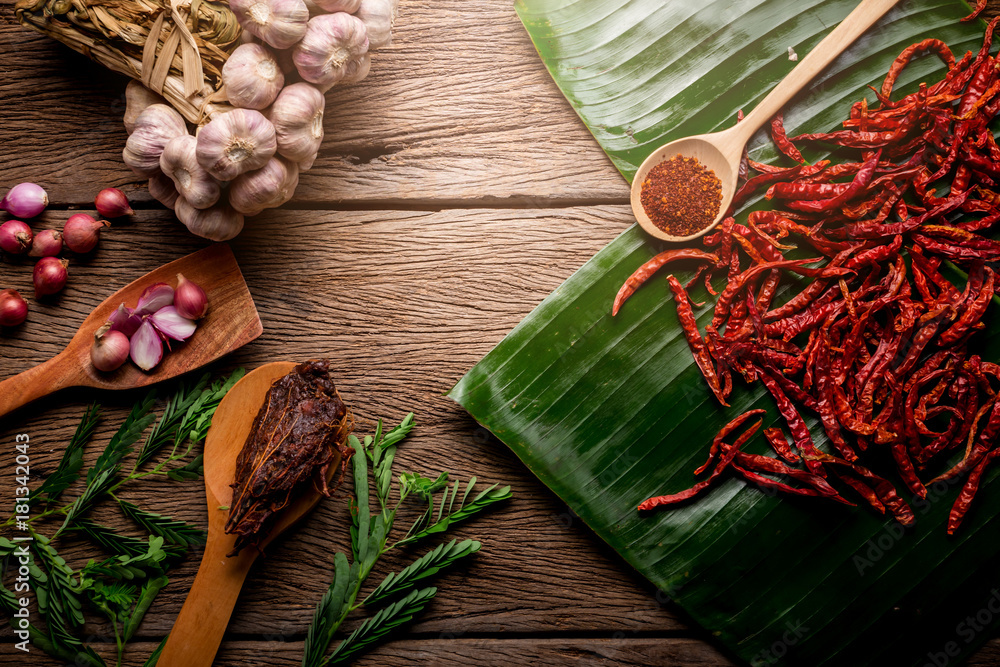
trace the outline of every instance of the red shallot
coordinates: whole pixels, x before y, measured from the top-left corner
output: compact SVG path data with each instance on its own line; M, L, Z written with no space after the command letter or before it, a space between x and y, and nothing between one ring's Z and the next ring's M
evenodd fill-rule
M145 319L137 331L131 338L130 356L133 362L144 371L149 371L161 362L163 355L163 344L159 334L149 319Z
M41 213L48 204L48 198L44 189L33 183L21 183L12 187L0 202L0 208L18 218L32 218Z
M19 220L8 220L0 226L0 249L8 253L16 255L22 254L28 251L32 244L33 236L31 229L27 224Z
M36 299L57 293L63 289L66 283L68 275L67 269L69 264L68 260L52 257L44 257L37 262L33 271L33 281Z
M112 329L121 332L129 338L137 331L142 322L142 318L134 314L134 310L126 307L123 302L119 307L111 316L108 321Z
M105 221L99 221L87 214L79 213L69 217L64 226L62 237L66 247L73 252L81 254L87 253L95 248L99 240L99 233L102 227L110 225Z
M175 292L174 303L178 312L181 316L190 320L197 320L204 316L208 305L206 292L198 285L186 279L182 274L178 274L178 284Z
M166 306L173 304L174 298L174 289L165 283L155 283L146 288L140 297L137 306L134 313L139 316L151 314Z
M16 290L10 289L5 289L0 292L0 326L11 327L21 324L26 318L28 310L27 303Z
M53 257L57 255L61 252L63 245L63 237L62 233L56 230L49 229L42 231L35 235L28 253L30 257Z
M121 367L129 357L130 345L129 339L123 332L113 329L110 321L97 330L91 349L91 361L96 369L103 372L111 372Z
M115 218L133 214L133 210L130 205L126 196L121 190L114 188L107 188L100 191L95 198L95 206L98 213L102 216L108 218Z

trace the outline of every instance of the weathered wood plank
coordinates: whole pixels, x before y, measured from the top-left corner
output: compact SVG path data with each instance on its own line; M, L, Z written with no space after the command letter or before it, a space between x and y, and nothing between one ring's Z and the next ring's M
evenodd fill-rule
M524 203L627 201L627 185L566 102L542 65L509 0L493 0L471 3L460 0L417 0L403 3L393 45L375 54L371 75L361 84L331 91L327 96L326 137L315 167L303 175L292 206L342 204L390 207L402 202L441 205L472 200L506 206ZM16 112L0 116L0 188L26 179L43 184L56 202L86 205L103 186L120 186L138 200L149 200L144 184L120 162L127 135L121 123L125 78L113 74L50 39L18 26L12 14L13 0L1 0L0 15L0 97L16 101Z
M731 667L735 664L725 656L704 643L690 638L658 637L627 638L616 635L596 638L555 639L551 638L479 638L457 637L396 639L360 657L352 664L358 667L410 667L414 665L433 665L442 667L493 666L500 664L527 665L548 665L561 664L633 667ZM284 667L301 663L302 639L288 641L277 634L264 642L225 641L217 657L218 665L239 665L255 667ZM157 644L149 642L136 642L125 656L124 667L140 667ZM113 645L105 645L100 652L105 658L114 658Z

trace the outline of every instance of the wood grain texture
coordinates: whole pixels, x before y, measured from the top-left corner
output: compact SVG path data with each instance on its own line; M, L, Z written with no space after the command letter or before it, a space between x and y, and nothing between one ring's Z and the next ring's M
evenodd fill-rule
M326 97L325 138L315 168L303 174L291 206L344 205L390 207L401 203L442 206L473 200L489 204L627 201L628 188L598 145L577 118L543 67L509 0L403 0L392 45L374 54L371 75L360 85L337 88ZM0 0L0 97L17 100L18 113L0 116L0 134L5 140L0 167L0 184L28 179L45 185L54 201L85 206L103 186L120 186L136 200L150 201L144 182L121 163L121 152L127 137L123 124L125 78L110 73L59 43L18 26L12 13L13 0Z
M404 0L393 46L377 54L368 80L330 96L322 156L302 179L295 200L284 210L255 217L233 246L265 325L262 338L208 368L215 374L281 359L328 356L337 362L338 385L359 418L358 432L370 432L377 417L393 423L413 409L418 426L398 454L398 468L513 484L514 500L455 530L455 536L482 539L483 550L436 581L441 591L424 616L397 639L358 660L358 665L733 665L710 638L607 548L495 438L443 395L453 383L562 281L631 223L627 186L552 83L513 11L510 0ZM56 355L89 312L107 295L157 266L208 245L185 232L121 163L124 81L58 44L14 24L11 0L0 0L0 97L15 101L0 118L0 189L25 179L44 183L54 203L33 227L61 227L67 207L86 207L100 187L121 186L146 210L107 231L95 256L72 260L69 285L62 295L45 303L31 302L28 323L0 333L0 379ZM332 577L333 552L348 549L347 485L319 506L302 525L271 546L251 572L216 665L297 665L311 612ZM140 392L117 393L78 389L61 392L0 420L0 490L13 487L14 434L30 434L33 484L52 472L86 404L97 399L107 408L85 460L91 465ZM148 613L125 664L138 667L170 628L194 578L199 552L170 571L171 583ZM122 497L150 510L206 526L202 483L158 480L122 489ZM30 262L2 260L0 285L30 293ZM10 629L0 628L0 665L58 665L35 650L27 660L9 647ZM100 554L93 546L68 538L60 550L75 567ZM117 509L103 504L91 518L139 536ZM968 663L977 667L1000 664L1000 640L992 640ZM399 569L422 551L415 549L387 555L378 573ZM87 627L95 642L110 639L108 626L92 615Z

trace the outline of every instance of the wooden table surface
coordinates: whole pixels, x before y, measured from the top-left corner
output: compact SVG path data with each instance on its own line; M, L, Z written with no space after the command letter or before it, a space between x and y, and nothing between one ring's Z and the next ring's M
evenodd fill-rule
M265 332L259 339L210 368L217 373L279 359L331 358L340 390L359 418L359 433L368 432L377 417L394 423L412 410L418 427L399 452L397 468L512 484L515 499L453 533L482 540L482 551L438 580L439 594L422 617L402 634L357 661L361 665L732 665L737 661L599 540L498 441L445 396L450 387L553 289L631 223L626 183L552 83L508 0L403 0L393 45L375 54L369 79L328 93L323 151L287 206L254 218L232 244L261 314ZM125 81L68 49L15 24L12 0L0 0L0 191L22 180L43 184L53 203L34 228L61 227L70 210L88 210L101 187L120 186L136 204L136 216L107 230L95 256L71 264L69 285L61 296L44 304L30 300L30 319L17 329L0 331L0 379L24 370L58 353L86 314L108 294L147 271L207 244L186 232L121 162ZM332 578L334 551L348 549L347 495L342 490L257 563L238 602L216 665L298 665L311 612ZM108 407L86 459L91 464L138 395L69 390L0 419L0 490L14 487L14 434L29 433L34 484L52 471L86 404L95 399ZM200 555L196 552L169 572L171 583L148 612L125 662L137 666L170 629L194 577ZM147 509L205 526L202 483L155 482L124 487L121 495ZM0 263L0 285L30 293L30 263ZM5 626L0 664L56 665L36 649L28 659L10 647ZM68 540L59 549L77 567L99 554L92 546ZM1000 664L1000 640L992 640L968 664ZM98 520L126 529L128 521L106 507L95 513ZM96 641L108 641L109 627L93 616L87 626ZM384 571L406 565L413 552L385 557Z

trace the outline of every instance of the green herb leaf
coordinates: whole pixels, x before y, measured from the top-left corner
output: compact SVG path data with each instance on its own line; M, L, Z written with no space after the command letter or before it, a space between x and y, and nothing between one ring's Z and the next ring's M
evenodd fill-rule
M368 557L369 550L370 528L369 491L367 457L360 442L355 436L351 435L348 441L350 446L355 450L355 454L351 457L356 503L352 508L352 549L354 561L365 562Z
M132 447L154 420L156 416L151 413L155 398L155 393L150 391L142 401L135 405L118 431L112 438L92 468L87 473L87 483L89 487L103 472L115 470L119 467L122 458L132 451Z
M138 469L154 457L166 444L178 442L178 430L188 411L201 397L208 380L208 375L204 375L192 385L183 386L168 400L161 417L147 436L137 457L135 468Z
M83 448L90 439L100 420L100 409L95 402L87 408L75 432L65 450L56 469L35 489L30 493L29 500L32 504L43 500L47 504L53 502L70 486L78 479L83 465Z
M142 587L135 609L129 615L124 627L123 636L123 642L129 641L137 630L145 614L160 591L169 583L169 579L165 576L161 576L148 580Z
M109 583L95 582L89 591L93 599L99 606L103 606L112 611L113 615L109 614L113 618L127 611L136 600L137 587L120 582L113 582Z
M135 579L142 579L162 574L162 563L166 558L166 553L162 548L164 537L150 535L146 553L133 556L117 556L98 563L91 560L81 571L82 576L90 578L103 577L129 581Z
M396 446L402 440L409 435L414 425L414 413L410 412L404 418L401 423L388 432L381 440L376 446L384 450L390 447Z
M84 533L92 540L111 553L118 555L135 556L147 553L149 545L148 541L120 534L108 527L85 520L77 520L72 528ZM188 545L166 544L162 547L168 559L176 559L184 556L188 549Z
M463 558L480 550L482 543L472 540L464 540L460 542L453 540L447 544L442 544L397 573L390 573L363 602L367 606L378 604L393 596L411 589L424 580L429 578Z
M69 628L83 626L84 620L80 595L84 589L83 584L45 536L32 532L33 540L29 551L38 559L30 565L40 616L44 619L52 637L63 636L73 636Z
M343 664L358 654L368 649L392 631L409 622L426 607L437 591L433 586L413 591L400 600L382 609L372 617L365 620L348 638L341 642L325 664Z
M122 458L132 451L132 445L138 440L142 433L153 421L154 415L150 414L154 400L154 395L151 391L141 402L135 405L128 416L93 466L88 472L86 486L82 494L67 508L64 522L54 535L57 536L70 525L80 515L86 512L97 498L106 492L114 485L121 463Z
M40 630L32 624L28 628L31 646L38 649L47 654L75 666L86 667L106 667L105 661L88 646L84 646L80 641L71 635L62 639L51 636Z
M316 667L323 663L323 656L343 618L348 604L346 597L348 589L353 583L351 575L352 571L346 556L341 552L337 552L334 561L335 575L333 581L321 600L314 613L313 619L307 631L302 667Z
M184 386L168 402L163 415L147 438L137 458L135 469L140 468L153 458L165 446L169 444L173 447L172 456L176 454L177 448L186 441L191 445L204 440L218 404L228 391L244 374L244 369L238 369L228 377L207 386L209 375L205 375L192 385ZM182 472L181 477L188 478ZM186 466L180 470L188 470Z
M199 454L187 464L169 471L167 474L169 478L178 481L199 480L203 475L203 454Z
M160 643L143 665L143 667L155 667L169 636L163 638Z
M412 543L430 535L446 531L453 524L462 521L482 511L493 504L509 499L512 495L509 486L499 487L495 484L481 492L470 502L466 501L477 479L473 478L468 483L462 498L462 502L457 510L451 510L454 500L454 493L448 514L437 520L432 524L427 525L431 515L433 507L414 523L406 537L397 542L396 546ZM441 498L442 507L447 498Z
M180 520L143 510L131 503L118 498L118 503L125 515L140 525L151 533L162 537L171 543L179 545L196 546L204 544L208 534L199 528Z

